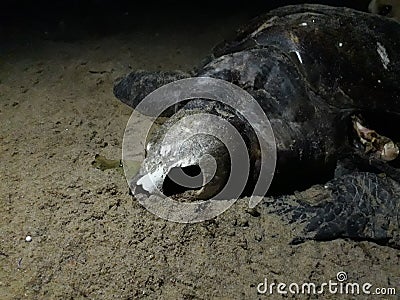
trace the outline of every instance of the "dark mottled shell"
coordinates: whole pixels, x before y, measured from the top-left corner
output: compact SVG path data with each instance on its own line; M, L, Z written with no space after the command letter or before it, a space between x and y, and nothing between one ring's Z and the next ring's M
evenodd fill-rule
M241 31L236 39L217 46L214 52L215 57L245 50L276 47L278 51L290 56L299 71L313 90L324 98L330 105L343 109L349 108L370 109L376 109L400 113L400 87L399 83L400 65L399 55L400 37L400 24L390 19L345 8L335 8L319 5L303 5L301 6L290 6L278 9L259 17Z

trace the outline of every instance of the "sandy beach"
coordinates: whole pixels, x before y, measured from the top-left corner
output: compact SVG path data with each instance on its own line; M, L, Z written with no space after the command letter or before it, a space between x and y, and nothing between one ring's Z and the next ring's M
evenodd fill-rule
M54 30L44 28L34 34L5 31L8 41L1 50L0 65L0 178L0 299L268 299L337 299L339 295L262 295L256 287L267 278L268 282L300 283L311 282L318 284L336 279L337 272L346 272L349 282L370 283L375 287L400 287L400 254L398 250L368 242L341 240L322 242L309 241L299 245L289 245L296 232L274 216L263 213L262 203L258 208L259 214L250 213L245 199L240 200L229 210L211 221L195 224L176 224L158 218L149 212L130 196L126 180L119 170L113 169L102 171L92 166L96 153L111 159L120 159L123 134L132 109L116 100L112 92L114 79L136 69L159 70L179 69L190 70L209 54L213 46L231 34L235 28L249 19L249 15L238 12L230 18L198 18L182 30L181 22L138 23L128 31L75 35L77 28L66 20L57 20ZM340 295L341 299L366 299L365 295ZM29 243L25 240L28 235L33 239Z

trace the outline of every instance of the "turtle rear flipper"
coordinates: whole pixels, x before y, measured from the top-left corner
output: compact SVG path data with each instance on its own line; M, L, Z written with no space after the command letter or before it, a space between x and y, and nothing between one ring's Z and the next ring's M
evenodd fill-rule
M308 240L328 241L340 238L348 238L359 241L361 240L374 242L378 244L400 249L400 214L400 185L390 178L367 172L355 172L329 181L325 186L316 186L309 190L294 195L277 198L274 202L267 206L267 212L279 215L283 220L297 229L302 228L299 235L292 240L291 244L298 244Z
M133 108L136 108L139 103L150 93L164 85L178 80L190 77L190 74L180 71L159 71L155 72L139 70L131 73L124 77L118 78L115 82L113 91L116 98ZM140 112L146 115L146 112Z

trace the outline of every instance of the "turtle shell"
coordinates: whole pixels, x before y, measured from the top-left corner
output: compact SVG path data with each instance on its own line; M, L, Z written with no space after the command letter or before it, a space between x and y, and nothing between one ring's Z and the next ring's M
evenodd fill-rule
M214 58L245 50L274 47L283 54L290 56L293 62L315 92L323 97L331 105L342 109L351 108L378 110L396 113L400 113L400 87L399 83L400 65L400 55L398 50L400 45L400 24L387 18L346 8L340 8L321 5L299 5L279 8L259 17L243 28L239 30L236 38L218 45L214 50Z

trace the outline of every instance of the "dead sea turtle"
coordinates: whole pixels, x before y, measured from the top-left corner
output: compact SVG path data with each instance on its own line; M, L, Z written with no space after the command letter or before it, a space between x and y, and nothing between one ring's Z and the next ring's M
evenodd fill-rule
M304 224L304 233L296 240L315 239L326 240L341 237L369 240L400 248L399 225L399 211L400 205L398 161L400 134L395 125L400 122L400 56L398 51L400 24L389 19L345 8L337 8L319 5L296 5L274 10L256 19L240 31L235 39L218 45L207 62L192 73L136 71L117 81L114 88L115 97L134 108L148 93L169 82L191 76L216 78L231 82L245 90L254 97L268 117L275 135L277 155L276 173L272 185L273 201L268 201L262 209L277 213L290 223ZM249 122L229 106L207 99L193 99L164 112L163 117L170 117L150 139L147 148L147 155L141 171L132 186L145 191L141 179L150 172L157 187L168 195L189 192L196 200L210 197L222 189L229 175L229 154L218 139L208 136L200 136L178 152L170 153L160 148L160 142L175 123L186 116L205 112L227 119L242 135L249 152L251 174L245 191L250 191L258 175L260 146ZM218 164L215 179L188 192L170 180L168 174L173 168L169 165L171 154L182 160L180 167L184 172L197 176L201 157L207 154L214 156ZM329 183L317 187L317 201L297 196L279 196L323 182ZM218 125L210 130L219 131Z

